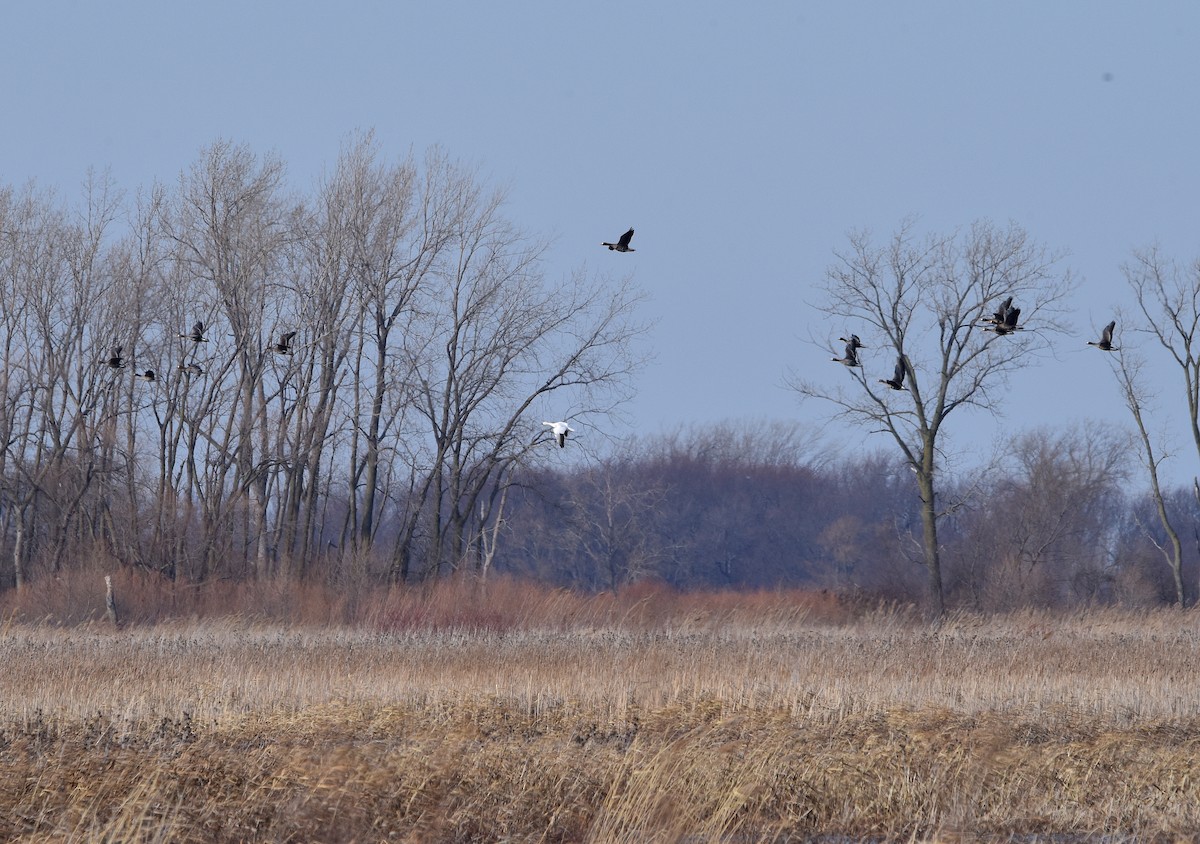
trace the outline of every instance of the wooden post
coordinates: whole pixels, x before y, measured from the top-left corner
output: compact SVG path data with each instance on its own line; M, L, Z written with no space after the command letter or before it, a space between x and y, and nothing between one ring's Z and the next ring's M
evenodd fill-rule
M106 618L116 627L120 627L120 622L111 576L105 575L106 591Z

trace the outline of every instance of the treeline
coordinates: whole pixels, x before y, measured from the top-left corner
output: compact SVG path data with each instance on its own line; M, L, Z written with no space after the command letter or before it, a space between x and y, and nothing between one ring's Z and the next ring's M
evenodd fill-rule
M124 568L175 582L305 579L347 588L428 580L461 571L484 579L493 571L586 590L619 590L650 579L684 589L808 587L884 599L922 602L931 554L922 518L936 516L939 590L951 605L982 609L1109 602L1151 606L1196 593L1197 497L1184 490L1139 494L1138 448L1111 427L1023 434L1004 448L1005 463L932 479L935 455L836 453L792 425L718 425L601 447L606 418L630 393L640 360L639 294L628 281L578 271L551 278L542 258L545 246L504 217L503 197L443 153L387 161L369 134L350 140L330 173L304 194L289 188L282 161L224 141L211 145L174 181L127 196L104 178L92 178L76 203L34 186L0 186L0 555L0 590L76 570ZM542 422L568 419L581 431L559 450ZM967 327L993 297L985 294L958 322Z
M472 172L439 153L388 162L369 135L350 140L331 172L306 194L289 189L282 161L224 141L211 145L173 182L127 196L104 178L92 177L76 203L37 188L0 186L0 544L4 561L0 586L11 587L98 559L198 582L219 578L369 575L392 581L438 576L472 554L510 472L547 443L542 418L598 420L626 395L637 363L636 293L627 282L578 272L550 279L542 261L544 246L504 217L502 195L483 186Z
M801 586L827 589L845 596L920 603L924 598L920 503L910 469L887 452L829 457L820 444L786 425L729 424L667 435L643 444L638 451L576 469L541 469L522 472L506 508L494 569L574 588L618 590L639 579L652 578L680 588ZM1148 606L1174 603L1175 591L1163 532L1151 493L1137 490L1138 466L1126 432L1089 426L1065 432L1030 431L1011 441L1002 464L976 467L946 485L938 507L946 513L941 534L949 605L986 611L1025 607L1075 607L1093 604ZM1190 489L1179 487L1166 495L1170 512L1180 524L1200 525L1200 513ZM1194 527L1186 551L1185 577L1194 595L1200 537Z

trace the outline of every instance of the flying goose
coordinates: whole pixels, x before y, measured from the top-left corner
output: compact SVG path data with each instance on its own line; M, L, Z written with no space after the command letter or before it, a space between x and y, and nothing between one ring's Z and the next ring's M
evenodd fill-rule
M899 391L904 389L903 384L906 372L906 368L903 354L898 359L892 379L878 379L880 383L884 383L892 389Z
M1120 348L1112 346L1112 337L1116 323L1113 319L1103 330L1099 342L1092 341L1088 341L1088 345L1094 346L1104 351L1116 351Z
M114 347L112 354L107 361L107 366L113 369L117 369L124 368L125 364L122 354L122 346L118 345Z
M202 321L197 320L189 333L180 333L179 336L185 339L189 339L196 343L207 342L207 338L204 335L204 325Z
M992 317L986 318L982 321L995 325L1003 325L1006 315L1012 304L1013 297L1009 295L994 313Z
M156 375L153 369L148 369L141 373L134 374L136 378L143 380L149 383L156 381Z
M1008 334L1023 328L1017 325L1021 309L1017 307L1010 307L1005 310L1003 321L984 328L983 331L991 331L1000 336Z
M556 438L559 447L564 449L569 431L574 433L575 429L571 428L567 422L563 421L556 421L554 422L544 421L542 425L549 426Z
M192 362L185 364L180 364L178 368L187 377L203 375L204 371L199 364Z
M856 367L861 365L857 356L856 347L852 341L845 346L844 358L835 357L830 360L841 363L848 367Z
M293 355L293 350L291 345L291 341L298 332L294 330L282 335L279 341L273 344L268 348L275 353Z
M637 251L629 245L635 229L631 228L621 236L616 243L603 242L602 245L608 247L609 251L628 252Z

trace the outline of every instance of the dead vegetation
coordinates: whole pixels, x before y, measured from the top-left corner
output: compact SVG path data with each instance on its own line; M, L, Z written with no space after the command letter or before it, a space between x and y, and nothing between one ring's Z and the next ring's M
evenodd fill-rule
M71 626L8 622L0 635L0 839L19 841L769 841L840 836L881 840L1175 840L1200 829L1200 680L1194 670L1200 622L1196 612L1040 614L953 618L936 631L900 610L848 613L818 604L790 613L783 594L684 596L654 591L620 600L542 593L539 607L514 609L511 583L492 596L490 626L426 622L352 627L216 618L111 629L101 622ZM475 611L461 593L460 618Z

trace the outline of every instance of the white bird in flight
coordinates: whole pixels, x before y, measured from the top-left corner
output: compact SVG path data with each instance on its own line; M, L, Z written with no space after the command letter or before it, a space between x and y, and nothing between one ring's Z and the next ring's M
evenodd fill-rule
M550 427L557 440L558 446L561 448L565 447L567 437L569 432L573 432L576 430L571 428L567 422L563 421L556 421L554 422L544 421L543 425Z

